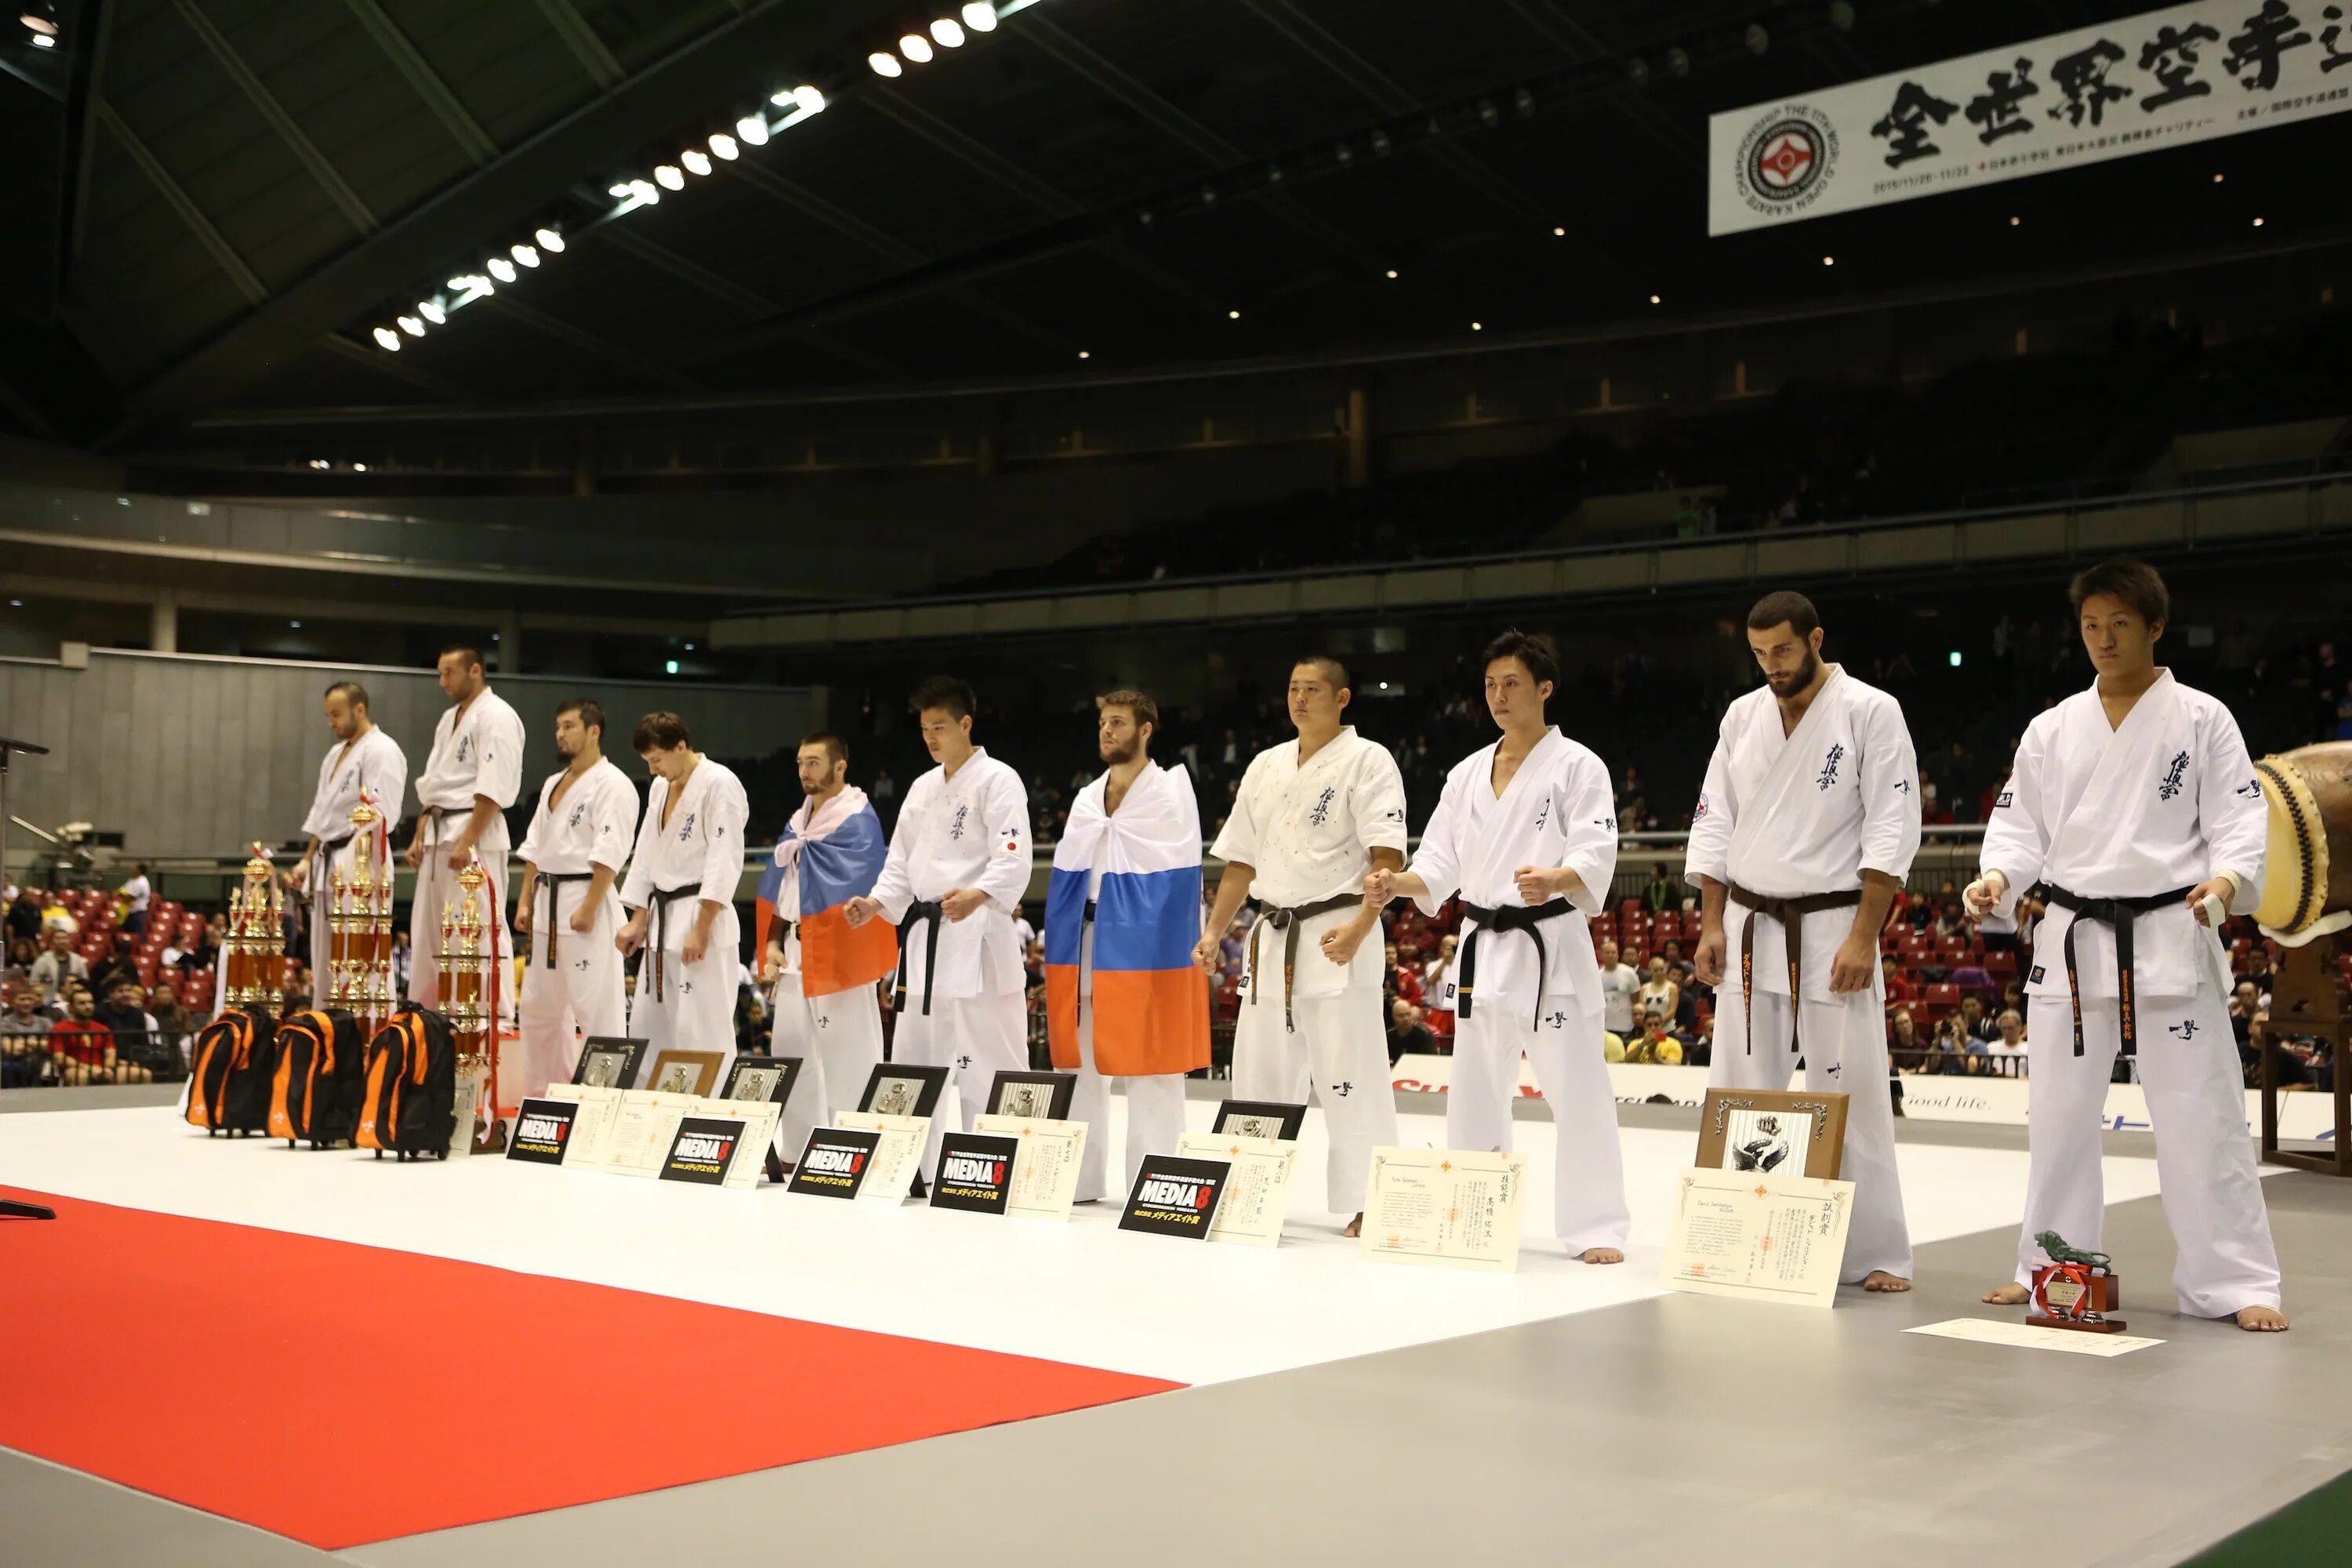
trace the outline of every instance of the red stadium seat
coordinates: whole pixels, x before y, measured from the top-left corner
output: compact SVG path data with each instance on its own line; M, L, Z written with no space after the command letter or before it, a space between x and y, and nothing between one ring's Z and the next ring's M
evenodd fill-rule
M1958 1006L1962 989L1955 984L1939 983L1927 985L1925 1000L1928 1005L1941 1011Z

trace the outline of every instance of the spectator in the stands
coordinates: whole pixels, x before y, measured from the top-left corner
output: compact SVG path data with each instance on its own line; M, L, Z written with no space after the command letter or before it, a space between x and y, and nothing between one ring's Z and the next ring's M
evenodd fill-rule
M1886 952L1882 954L1882 983L1885 1000L1888 1003L1901 1003L1915 1000L1916 996L1916 989L1911 983L1902 973L1896 953Z
M1999 1031L1994 1020L1988 1016L1981 997L1974 993L1962 994L1959 1005L1959 1017L1964 1034L1965 1047L1968 1050L1981 1052L1999 1037Z
M123 1061L147 1061L150 1043L156 1033L155 1021L143 1007L143 989L136 972L113 975L92 1016L114 1036L117 1051Z
M1682 944L1678 939L1667 938L1661 944L1660 954L1667 965L1669 975L1682 990L1688 991L1695 977L1695 965L1684 956Z
M1661 1008L1645 1005L1642 1016L1641 1026L1634 1037L1626 1043L1624 1060L1630 1062L1679 1066L1684 1062L1685 1042L1669 1027L1669 1013Z
M1644 887L1643 900L1645 910L1654 914L1679 908L1683 884L1671 877L1664 862L1654 864L1652 874Z
M96 1084L147 1082L151 1077L143 1068L120 1061L111 1030L94 1017L94 1003L87 987L76 986L69 995L67 1016L54 1026L49 1036L53 1065L58 1083L69 1087Z
M12 942L17 939L29 939L38 945L42 934L46 895L39 889L26 886L16 889L7 907L5 920L6 930Z
M2242 980L2235 986L2227 1009L2235 1042L2242 1048L2248 1044L2250 1026L2253 1018L2261 1011L2260 992L2252 982Z
M1409 1003L1418 1008L1423 1001L1423 986L1418 968L1404 962L1398 943L1391 942L1385 943L1384 954L1390 976L1389 991L1392 998Z
M167 983L151 991L147 999L147 1008L157 1034L159 1047L174 1055L184 1067L188 1058L195 1026L177 993Z
M74 950L72 932L62 927L52 927L47 933L48 948L32 963L30 978L42 987L44 1006L56 1010L66 980L87 980L89 971L86 961Z
M1620 946L1613 939L1603 939L1599 945L1600 977L1604 1005L1604 1029L1622 1037L1629 1037L1635 1028L1635 1008L1642 983L1639 972L1622 961Z
M1388 1055L1392 1067L1403 1054L1435 1054L1436 1043L1433 1036L1422 1021L1420 1008L1399 997L1391 1003L1388 1038Z
M1669 1021L1676 1016L1682 989L1673 977L1664 955L1654 955L1649 960L1646 980L1640 989L1637 1000L1638 1007L1644 1013L1654 1010Z
M127 900L129 906L121 922L121 930L133 935L143 934L152 897L152 886L147 863L140 862L134 864L131 877L118 889L118 895Z
M1979 793L1973 783L1973 764L1965 744L1956 738L1940 760L1936 776L1941 802L1956 820L1970 811Z
M1458 936L1449 932L1440 939L1436 954L1426 965L1423 975L1425 1021L1442 1043L1450 1040L1454 1031L1456 1016L1454 1000L1446 988L1453 978L1458 948Z
M138 979L137 939L127 931L118 931L114 936L112 949L89 969L88 977L92 990L101 1000L110 1000L115 984L122 976Z
M32 968L40 952L40 945L36 938L13 935L9 940L8 960L5 972L0 972L0 978L11 984L30 980Z
M31 1087L48 1073L51 1050L47 1041L55 1022L40 1010L42 994L39 985L26 979L16 983L10 989L7 1013L0 1016L0 1088Z
M2026 1049L2025 1024L2022 1016L2015 1009L2004 1009L1995 1021L1996 1037L1990 1047L1995 1055L2022 1056Z
M1906 1008L1898 1007L1891 1018L1888 1045L1895 1066L1899 1070L1915 1070L1918 1065L1918 1056L1924 1046L1919 1038L1913 1014Z
M1921 806L1923 822L1938 822L1943 820L1937 786L1924 764L1917 769L1917 787Z

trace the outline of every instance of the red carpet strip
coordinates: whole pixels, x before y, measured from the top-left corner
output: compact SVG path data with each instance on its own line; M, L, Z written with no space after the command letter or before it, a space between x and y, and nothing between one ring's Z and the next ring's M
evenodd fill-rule
M645 1491L1094 1405L1182 1386L1156 1379L803 1321L404 1252L1 1188L0 1194L55 1206L56 1222L0 1220L0 1318L28 1332L0 1373L0 1444L328 1550Z

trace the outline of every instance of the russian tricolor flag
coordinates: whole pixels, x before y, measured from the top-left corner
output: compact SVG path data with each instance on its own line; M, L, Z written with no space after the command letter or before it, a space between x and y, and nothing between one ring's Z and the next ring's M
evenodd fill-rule
M776 850L775 862L763 875L755 898L756 950L763 954L788 867L797 864L802 989L812 999L874 984L894 968L898 957L896 926L879 918L852 930L843 908L850 899L870 894L884 863L887 846L877 816L862 791L851 785L831 799L811 822L788 824Z
M1095 900L1090 1010L1096 1070L1107 1076L1141 1076L1203 1069L1209 1063L1207 983L1191 959L1201 931L1202 879L1198 810L1188 774L1181 769L1144 767L1114 816L1104 813L1104 779L1097 779L1079 794L1055 852L1046 909L1045 936L1049 1036L1054 1066L1066 1070L1078 1067L1079 975L1088 887L1096 869L1102 873Z

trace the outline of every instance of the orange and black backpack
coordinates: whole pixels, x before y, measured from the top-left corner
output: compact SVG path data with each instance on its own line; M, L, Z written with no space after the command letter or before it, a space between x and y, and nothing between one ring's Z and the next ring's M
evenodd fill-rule
M365 1063L357 1018L346 1009L325 1009L292 1014L278 1024L268 1132L289 1142L307 1141L314 1150L351 1142L356 1130L365 1079Z
M202 1030L197 1038L186 1121L213 1133L258 1133L266 1131L270 1114L275 1033L274 1023L266 1012L231 1007Z
M404 1005L369 1044L354 1147L373 1150L377 1157L389 1151L404 1161L428 1156L446 1159L456 1124L456 1038L447 1019L436 1011Z

